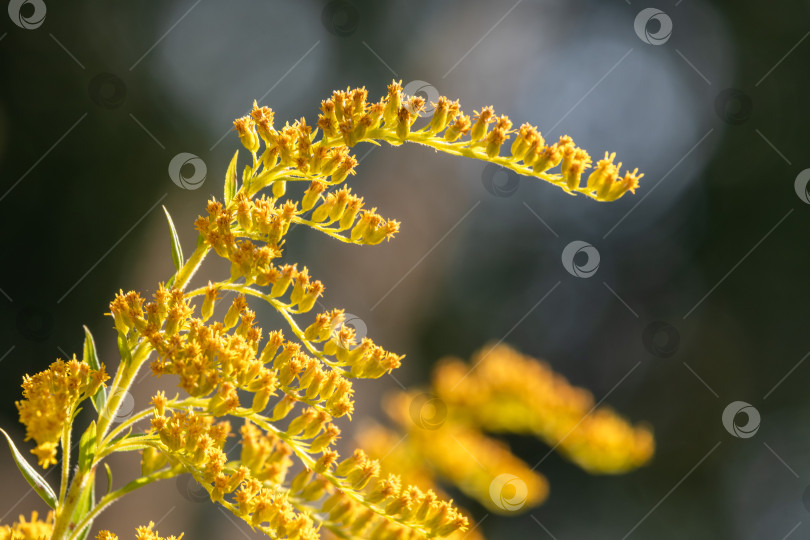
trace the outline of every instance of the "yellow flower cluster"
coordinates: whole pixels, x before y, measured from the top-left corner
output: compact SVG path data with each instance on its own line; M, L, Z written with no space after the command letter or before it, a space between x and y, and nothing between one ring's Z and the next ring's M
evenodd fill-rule
M614 201L628 191L634 192L642 175L635 170L620 177L621 164L613 164L615 154L605 154L582 186L582 176L592 164L590 154L575 145L570 137L564 135L555 143L547 144L537 128L525 123L515 131L511 120L505 115L497 116L491 107L485 107L470 117L461 110L459 103L442 96L433 105L434 111L430 121L417 130L414 124L424 113L426 103L422 97L404 95L400 81L388 85L388 95L378 102L369 103L367 89L359 88L337 91L322 103L317 125L323 136L316 142L311 127L302 119L277 131L273 127L273 112L266 107L254 106L252 113L233 122L243 145L256 154L263 140L267 148L260 158L266 170L278 167L294 170L286 180L332 176L331 185L342 182L348 174L353 174L357 161L348 154L348 148L360 142L384 141L396 145L409 141L427 145L444 152L494 162L524 175L538 177L553 183L570 193L581 193L601 201ZM362 205L362 199L353 198L348 192L338 193L328 197L315 213L314 224L329 217L330 222L340 221L340 230L349 228ZM302 211L308 211L326 184L321 182L311 185ZM388 237L400 224L389 220L385 225L387 231L377 233L376 240ZM500 156L502 147L514 132L515 137L506 156ZM284 184L275 184L273 196L280 197L284 192ZM358 238L362 217L350 236ZM547 173L558 165L561 169L557 175ZM373 220L379 228L383 221Z
M654 450L654 437L646 426L634 427L606 407L594 408L594 397L586 390L572 386L546 364L523 355L505 345L482 349L472 360L472 368L461 361L449 360L440 364L433 373L433 391L453 412L453 416L487 431L536 435L590 473L620 473L640 467L652 457Z
M162 537L155 531L153 531L154 526L154 522L150 522L148 526L141 526L136 529L136 540L181 540L183 536L181 533L179 537L174 535L166 537ZM118 540L118 536L108 530L100 530L96 537L96 540Z
M381 472L387 474L389 478L396 478L400 483L413 485L428 493L435 493L441 500L449 497L438 483L436 472L428 462L401 434L375 424L366 424L358 435L358 443L369 455L380 459ZM447 536L448 540L484 540L478 527L473 527L466 530L456 530ZM447 452L448 446L434 445L448 453L443 457L445 462L452 462L451 467L457 466L470 470L464 463L468 454L462 451L456 452ZM471 523L473 522L472 516L462 507L457 511ZM543 477L538 474L538 478L542 481Z
M230 262L230 280L187 292L161 287L146 305L137 293L120 294L110 306L120 333L131 344L143 338L158 355L150 365L155 375L174 374L191 398L185 401L199 417L233 415L247 418L241 431L243 451L239 469L225 469L220 446L206 439L192 444L182 438L190 412L164 417L165 398L155 396L162 408L152 421L162 452L190 467L218 501L232 493L268 494L267 504L291 504L329 529L386 537L397 534L447 535L466 528L467 519L447 503L439 501L433 490L400 485L400 479L379 480L379 465L360 452L338 464L338 455L331 447L341 432L331 421L354 411L350 378L376 378L400 365L402 358L344 326L344 311L338 309L320 313L307 326L299 327L295 317L310 312L324 291L324 285L294 264L278 264L287 233L294 224L303 224L347 243L377 244L399 231L399 222L382 218L347 187L340 187L358 164L348 149L360 141L417 142L448 153L487 160L556 183L568 191L610 200L635 187L638 176L633 173L620 180L611 159L601 163L581 188L580 178L592 161L568 136L549 146L533 126L520 126L507 158L500 156L500 148L512 135L512 121L487 107L468 118L456 102L440 97L431 121L419 130L414 126L426 104L421 98L405 96L399 83L393 82L382 100L369 104L364 87L336 92L322 103L316 131L302 119L276 130L273 110L255 104L250 114L233 122L241 142L253 156L253 164L246 167L238 190L235 157L227 174L225 201L209 201L206 214L195 221L203 246ZM540 502L548 490L545 481L492 439L460 425L457 430L443 434L435 449L460 440L494 467L524 476L531 487L530 502ZM465 492L483 498L496 468L480 474L469 466L453 467L446 453L433 452L434 468L460 483L466 477ZM281 331L273 331L263 340L262 331L254 325L255 314L248 306L248 296L270 303L285 319L297 341L287 341ZM207 323L222 292L239 292L221 322ZM290 488L283 487L293 454L306 466ZM263 524L253 509L233 503L237 513L252 523ZM299 199L284 199L292 182L308 183ZM144 453L144 470L152 470L161 460L150 451ZM203 296L199 319L193 316L192 297ZM425 435L421 443L428 453L432 437ZM295 416L291 414L299 401L306 407ZM560 165L560 175L546 174L549 169ZM285 490L286 499L276 498L278 489ZM310 522L303 523L300 530L309 531ZM316 504L320 497L330 494L326 501ZM251 394L249 406L240 403ZM276 424L287 421L286 430ZM267 187L271 194L259 195Z
M85 362L81 362L74 357L67 362L60 359L52 363L48 369L33 376L25 375L23 381L23 400L16 402L21 421L26 427L26 440L34 439L38 445L31 452L37 456L39 465L45 467L57 463L56 456L60 438L64 427L71 421L77 404L85 398L93 396L105 381L109 378L103 366L98 370L94 370Z
M287 470L292 463L289 457L294 451L276 436L265 434L247 422L242 430L242 452L239 467L229 464L223 447L231 429L228 422L214 423L212 417L182 412L166 417L159 411L165 404L159 395L155 401L155 413L152 419L152 426L162 444L159 448L174 460L180 461L183 470L190 473L209 493L213 501L221 503L253 526L276 538L285 538L305 540L317 539L318 535L311 518L305 513L297 512L285 494L268 486L279 486L283 483Z
M380 466L360 451L342 462L332 447L341 432L331 420L353 412L351 377L377 377L399 366L402 357L385 350L366 337L358 343L353 328L344 325L344 310L333 310L315 315L315 320L302 331L290 318L291 328L306 350L296 342L286 341L281 330L271 331L264 340L244 295L237 296L221 320L209 324L220 290L229 284L211 284L191 293L160 287L148 304L135 292L119 294L109 307L119 330L129 342L140 335L158 355L150 364L154 375L178 375L180 387L192 396L181 403L158 392L153 401L152 437L141 461L144 476L180 464L178 471L188 471L217 500L253 526L276 538L317 538L318 525L334 531L350 531L357 538L415 538L447 535L466 528L467 520L451 504L413 486L401 485L376 494ZM239 285L241 293L260 296L284 313L298 313L309 283L308 272L286 266L290 276L285 286L254 280L255 285L271 287L268 294ZM222 449L230 428L225 423L214 424L214 417L229 415L246 417L241 433L242 451L239 461L229 463ZM286 476L294 454L306 468L288 484ZM188 298L202 295L201 318L195 318ZM240 393L253 394L249 409L240 405ZM307 406L296 415L291 414L299 401ZM278 301L291 286L289 303ZM279 389L283 397L270 402ZM287 424L286 430L277 426L281 421Z
M328 513L331 521L350 531L357 537L383 540L405 538L421 538L426 534L430 537L444 537L458 531L465 531L469 521L449 502L440 500L433 490L424 491L415 486L403 484L399 475L388 475L385 479L380 476L379 461L370 459L363 450L356 450L352 456L336 465L335 475L345 478L350 488L339 489L323 503L322 510ZM361 501L352 497L352 489L366 488ZM388 519L379 519L383 515Z
M398 477L379 478L379 462L368 458L361 449L339 463L337 453L327 447L339 436L339 429L331 424L325 424L323 415L308 409L291 421L285 431L274 431L266 419L254 415L253 420L262 424L266 432L247 420L241 430L242 449L239 461L229 462L222 449L230 430L229 423L214 423L211 417L188 412L176 412L167 417L161 413L170 405L160 393L153 401L155 406L152 427L157 436L155 447L169 459L156 459L150 452L144 452L144 475L171 461L179 463L182 471L190 472L209 493L212 500L220 503L251 525L274 537L306 540L319 538L315 521L330 530L353 534L351 538L391 539L445 536L466 527L468 521L450 503L440 500L432 490L424 492L415 486L403 485ZM286 486L286 475L292 463L290 456L297 453L306 467ZM323 453L316 461L306 454ZM301 443L311 439L307 448Z
M506 474L519 479L526 488L526 493L520 500L521 506L531 507L539 505L547 498L549 489L546 478L510 452L505 444L482 433L476 429L453 423L449 423L437 429L411 428L405 441L394 432L376 425L361 432L359 443L373 455L381 458L386 471L395 471L421 487L443 493L437 483L436 476L456 486L468 496L478 501L492 513L510 513L511 511L492 498L490 491L492 483L498 476ZM410 404L415 396L403 392L388 403L388 410L395 416L410 409ZM410 420L402 419L403 423L413 424Z
M39 519L38 512L33 510L30 521L26 521L26 517L19 515L19 521L9 525L0 525L0 540L50 540L53 527L53 512L49 512L44 521Z
M555 444L587 470L616 473L648 460L653 442L647 431L633 428L604 408L586 415L592 398L560 382L547 368L536 368L504 348L481 360L480 372L463 378L456 363L445 363L436 373L435 392L448 410L448 420L442 428L421 421L413 428L413 396L403 395L391 401L388 412L410 430L406 449L421 460L416 464L383 434L367 441L377 457L383 448L414 468L382 471L379 462L360 450L342 459L334 448L341 433L335 421L354 412L353 378L377 378L399 367L404 358L355 333L340 308L311 314L326 288L303 267L281 261L287 235L294 226L303 225L346 243L376 245L398 233L400 222L384 218L343 184L359 164L349 149L359 142L399 144L412 141L445 153L487 161L599 200L613 200L636 188L640 175L635 171L622 177L611 153L585 178L592 158L567 136L548 145L535 127L525 124L513 131L511 120L486 107L468 117L456 102L440 96L431 119L417 124L426 107L423 98L404 95L400 83L393 81L383 99L370 103L365 87L338 91L322 102L316 130L303 119L276 129L272 109L257 106L233 124L252 161L238 175L236 154L227 170L222 201L212 200L194 223L199 235L193 254L185 261L171 217L172 253L177 272L146 301L138 292L120 292L110 304L122 360L109 393L93 399L99 415L80 438L77 471L71 476L67 447L52 537L76 539L104 508L137 486L188 472L209 492L210 498L271 537L310 540L327 530L343 538L390 540L446 536L458 538L469 529L469 518L449 502L431 477L436 472L497 511L505 508L492 497L492 482L505 475L523 479L525 504L538 504L549 490L545 479L480 430L531 433ZM46 371L25 379L19 411L42 467L55 463L59 440L68 438L78 402L94 395L108 377L103 367L96 371L95 347L87 330L84 362L58 360ZM115 415L140 369L147 363L155 376L174 375L186 396L170 399L158 391L150 408L121 418ZM141 478L103 496L97 504L91 493L98 464L112 452L142 450ZM210 251L229 262L230 277L186 292L186 287ZM248 301L262 301L274 308L290 328L288 339L279 329L264 334ZM230 461L223 448L232 431L224 416L242 418L240 458ZM137 529L138 540L162 540L150 525ZM214 317L219 301L229 293L237 293L220 317ZM132 433L136 423L152 416L147 433ZM116 535L103 530L98 539L113 540ZM507 156L500 149L515 134ZM296 477L287 476L298 462Z
M352 386L348 377L377 377L399 366L402 357L377 346L368 337L357 343L353 328L345 326L342 309L321 313L303 330L293 325L294 333L313 355L307 354L298 343L285 340L281 331L270 332L264 340L244 295L236 296L221 321L209 324L195 316L187 298L203 295L202 315L211 318L220 285L210 285L183 295L179 290L160 287L148 304L136 293L119 294L109 307L118 328L128 340L140 335L158 355L150 364L154 375L177 374L180 386L192 397L183 401L186 410L160 392L154 397L153 440L142 456L142 471L145 476L178 463L209 491L212 500L222 503L245 521L277 538L317 538L316 522L330 530L351 532L359 538L417 538L425 535L444 536L466 528L467 518L432 492L397 483L397 489L374 495L380 466L360 451L342 462L332 446L341 433L332 420L353 411ZM213 417L229 415L247 417L241 432L242 451L239 462L229 463L222 449L229 432L228 423L214 423ZM288 486L286 477L294 454L306 467ZM292 299L303 296L305 279L294 280ZM241 406L239 392L253 394L249 409ZM285 291L276 289L265 299L275 303ZM296 416L291 414L299 401L307 406ZM271 405L270 401L279 389L283 395ZM278 422L288 422L285 430L276 426ZM279 309L290 310L294 300ZM248 294L257 289L241 289Z
M408 481L441 494L438 480L446 480L494 513L510 513L542 503L549 491L547 480L532 467L510 452L505 444L484 433L530 434L540 438L590 473L622 473L644 465L652 456L654 448L652 433L645 427L633 427L606 407L595 407L591 393L570 384L546 365L503 345L483 349L474 356L471 365L456 359L442 360L434 371L430 393L399 392L386 401L386 412L406 432L404 436L386 428L371 425L360 433L359 442L370 454L381 459L384 473L399 473Z

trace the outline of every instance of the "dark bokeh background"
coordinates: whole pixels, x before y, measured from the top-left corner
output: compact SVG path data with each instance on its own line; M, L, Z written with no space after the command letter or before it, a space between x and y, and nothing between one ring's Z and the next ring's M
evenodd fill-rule
M254 98L276 110L278 120L316 117L319 102L335 88L364 84L376 98L393 77L461 100L466 112L490 104L516 121L536 124L550 140L567 132L597 160L605 149L646 173L638 193L607 205L568 196L557 188L416 148L356 148L361 164L351 184L384 214L405 223L397 240L371 249L347 246L298 230L289 257L307 264L329 287L324 302L357 315L380 344L407 355L407 366L393 375L408 387L425 383L431 363L447 353L465 357L487 342L503 339L529 354L547 359L554 368L631 419L654 426L658 452L650 466L623 477L589 477L533 439L509 439L513 449L549 477L553 491L546 505L514 517L495 517L466 500L489 538L704 538L709 539L810 538L810 404L805 387L810 374L808 326L808 194L800 172L810 167L807 100L810 21L809 2L784 1L774 8L760 2L517 1L497 2L265 2L59 3L47 0L45 20L33 2L21 6L23 21L0 15L0 424L22 439L14 406L22 376L45 368L54 358L80 352L85 323L97 337L103 362L116 365L111 319L102 316L118 288L151 292L172 270L162 203L171 211L187 251L195 239L191 224L209 196L221 193L221 177L238 143L233 133L223 139L232 119L246 112ZM153 486L101 519L122 534L153 518L165 534L185 530L188 538L234 537L236 524L209 504L202 504L182 481ZM0 522L42 506L29 494L6 450L0 450ZM181 190L168 175L169 161L181 151L199 156L208 171L202 187ZM574 277L561 263L562 248L578 239L595 247L601 264L590 278ZM751 405L761 415L760 429L751 437L735 437L720 421L725 408L737 400ZM380 397L398 384L389 377L359 387L359 416L378 414ZM640 11L653 6L662 11L654 19L633 29ZM121 478L135 471L135 463L121 463Z

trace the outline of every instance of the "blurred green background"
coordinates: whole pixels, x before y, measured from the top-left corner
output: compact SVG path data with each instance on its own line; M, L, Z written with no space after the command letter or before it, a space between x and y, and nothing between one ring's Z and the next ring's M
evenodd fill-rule
M308 231L295 231L286 256L307 265L327 286L325 307L343 307L364 322L371 338L408 358L395 375L358 386L358 418L378 415L384 391L426 383L431 365L443 355L466 356L488 342L503 340L540 359L632 420L651 424L659 447L651 465L617 478L588 476L532 438L510 438L511 449L550 478L551 496L545 505L512 517L496 517L458 494L489 538L591 538L708 539L810 538L810 400L805 389L810 363L807 229L810 209L803 170L808 169L810 3L784 0L777 8L754 2L521 1L261 2L62 3L10 1L9 15L0 17L0 386L0 424L22 440L15 408L22 376L81 350L84 323L95 333L104 363L116 367L113 322L103 315L118 289L150 292L173 271L162 203L170 210L188 252L194 241L193 220L220 191L224 170L238 143L230 122L247 111L254 98L276 110L277 123L305 116L314 124L320 102L334 89L365 85L376 100L393 77L435 100L434 91L460 101L466 113L489 104L515 121L536 124L549 140L568 133L597 160L606 149L645 173L638 192L610 205L565 195L559 188L418 148L355 147L360 166L350 185L385 216L404 221L396 241L374 247L344 246ZM249 533L180 480L156 485L111 509L99 522L124 536L151 518L165 535L185 531L187 538L220 538ZM0 450L0 523L39 508L4 448ZM561 263L562 248L577 239L593 245L599 255L599 269L588 279L571 275ZM737 437L721 423L724 409L737 400L754 406L762 419L753 437ZM181 151L196 155L205 163L205 182L184 190L170 179L168 164ZM119 477L137 473L136 461L123 460ZM153 384L148 378L135 399L145 403Z

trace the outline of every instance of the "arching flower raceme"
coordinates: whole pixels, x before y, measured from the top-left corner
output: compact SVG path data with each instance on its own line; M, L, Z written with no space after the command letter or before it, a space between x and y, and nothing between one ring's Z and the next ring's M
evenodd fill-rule
M128 492L157 481L188 473L214 502L271 538L313 540L328 535L353 539L480 538L480 531L471 531L471 517L451 502L440 482L451 482L492 510L539 504L547 495L548 483L489 434L504 432L530 434L556 445L574 462L590 472L620 472L642 465L652 453L652 436L603 408L590 413L591 395L564 382L549 369L504 347L491 352L469 376L461 376L464 366L448 361L437 368L433 391L448 409L445 425L408 421L413 395L404 393L388 402L387 411L408 433L408 442L397 449L390 432L379 428L361 437L363 448L338 453L342 427L355 413L355 380L379 378L400 367L405 358L357 331L343 309L320 306L327 287L300 262L290 261L285 253L291 229L302 225L344 243L373 246L394 238L401 227L347 185L359 165L351 149L359 143L422 144L444 153L486 161L600 201L614 200L638 186L638 172L621 174L614 154L606 154L591 171L592 157L566 136L548 143L534 126L523 124L515 130L510 119L487 106L466 115L457 101L440 96L428 121L424 98L405 95L395 80L380 101L370 101L365 87L337 91L321 103L319 118L276 125L274 111L255 102L251 111L234 121L234 128L249 157L240 172L237 151L226 173L222 198L212 198L193 224L199 236L192 254L186 259L167 209L175 274L149 294L120 291L109 304L121 361L108 389L101 388L108 379L87 329L83 360L56 361L45 371L25 378L18 410L41 467L55 465L58 447L62 446L62 482L57 496L45 479L15 456L24 475L56 512L43 523L36 518L0 528L0 538L46 538L76 540L86 537L99 513ZM140 477L95 497L96 475L111 453L141 451ZM177 393L158 391L144 410L132 405L131 386L145 373L177 383ZM71 461L71 429L80 403L90 397L97 416L77 440L78 456ZM209 254L222 259L227 275L190 287L193 277ZM505 501L491 497L493 477L504 484L519 477L525 490ZM259 305L268 306L280 316L283 327L265 331L258 322ZM135 531L137 540L163 540L150 524ZM100 540L118 539L105 529L94 536Z

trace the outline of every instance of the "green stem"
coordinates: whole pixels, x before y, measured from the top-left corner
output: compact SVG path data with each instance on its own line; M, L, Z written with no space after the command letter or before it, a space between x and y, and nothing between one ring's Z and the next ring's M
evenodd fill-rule
M426 131L411 132L404 141L384 128L378 128L368 133L365 139L379 139L394 145L399 145L406 142L421 144L448 154L485 161L496 164L513 171L523 176L535 177L545 180L562 188L570 194L579 193L593 197L585 186L571 190L565 184L561 174L549 174L542 172L535 172L532 168L517 163L515 159L509 156L496 156L491 158L487 155L484 146L471 146L471 141L465 141L461 143L450 143Z
M193 253L176 274L173 287L183 290L198 269L210 248L206 243L197 241L199 242Z
M110 389L109 398L99 415L99 420L97 430L99 440L104 438L109 427L117 412L119 407L140 367L152 350L148 343L142 341L136 348L130 363L121 365L116 374L114 382Z
M109 493L100 499L93 509L80 520L75 526L71 535L66 538L69 540L73 540L78 537L83 529L90 525L95 518L105 509L117 500L128 493L145 486L155 481L176 476L176 474L170 470L161 470L144 477L139 478L114 491Z
M62 470L60 490L58 500L58 504L61 505L64 501L68 486L70 465L71 444L72 422L67 422L63 428L61 440L62 448ZM72 410L69 417L73 416Z
M153 412L153 409L145 409L129 418L123 423L110 432L100 443L99 448L105 449L105 455L97 454L95 461L98 462L102 457L112 452L106 452L110 447L111 442L119 435L128 428L131 429L134 424L140 421Z
M294 223L306 225L333 238L345 243L352 244L359 244L359 241L355 241L348 237L341 235L338 230L327 228L331 224L335 221L326 222L327 226L323 226L323 224L318 223L302 218L299 216L293 216L292 221ZM351 229L343 229L347 231Z
M70 529L70 525L73 515L76 506L81 499L84 491L88 486L88 480L94 477L94 467L89 470L83 470L79 469L74 477L63 503L59 505L53 530L51 540L62 540L66 538Z

